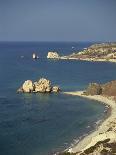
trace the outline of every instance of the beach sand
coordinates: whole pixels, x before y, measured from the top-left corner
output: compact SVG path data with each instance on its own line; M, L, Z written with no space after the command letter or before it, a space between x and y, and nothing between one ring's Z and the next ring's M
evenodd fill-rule
M65 94L70 95L74 95L86 98L91 100L95 100L106 105L107 106L111 108L111 112L108 118L104 120L100 126L93 132L81 140L80 142L69 149L68 152L73 152L73 153L81 151L82 152L87 149L91 147L92 146L94 146L97 142L105 140L109 138L110 140L110 142L116 142L116 131L115 133L116 129L116 102L110 97L106 97L99 95L90 96L89 94L89 96L83 95L83 92L85 91L77 91L75 92L62 92Z

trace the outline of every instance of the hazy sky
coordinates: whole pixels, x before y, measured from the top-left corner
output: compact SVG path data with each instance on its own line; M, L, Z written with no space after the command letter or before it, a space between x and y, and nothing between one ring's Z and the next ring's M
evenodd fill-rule
M116 0L0 0L0 41L116 41Z

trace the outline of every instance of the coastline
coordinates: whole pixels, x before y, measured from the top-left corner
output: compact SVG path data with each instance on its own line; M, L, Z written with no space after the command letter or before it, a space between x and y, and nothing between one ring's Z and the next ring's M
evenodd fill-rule
M93 146L95 146L96 143L103 141L107 139L110 139L110 142L114 142L116 139L116 132L114 131L116 128L116 119L115 121L116 115L116 104L114 100L110 97L105 97L100 95L96 95L92 96L88 95L89 96L83 95L83 92L85 91L76 91L74 92L62 92L65 94L70 95L74 95L78 96L92 100L94 100L106 105L106 106L110 107L111 111L110 115L104 120L103 121L97 129L96 127L96 130L92 132L81 140L78 144L76 144L72 147L68 149L68 152L74 153L78 152L82 152ZM110 130L113 126L114 130Z
M90 58L82 59L71 57L68 58L64 56L65 57L60 57L61 60L75 60L84 61L97 62L109 62L116 63L116 59L108 59L110 60L102 59L96 59Z

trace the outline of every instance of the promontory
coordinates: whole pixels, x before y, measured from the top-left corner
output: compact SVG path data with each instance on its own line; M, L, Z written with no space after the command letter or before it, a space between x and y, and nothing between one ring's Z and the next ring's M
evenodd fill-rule
M77 60L92 61L105 61L116 62L116 42L112 43L104 43L94 44L87 48L82 50L82 51L73 52L72 54L66 56L62 56L61 59L72 59Z

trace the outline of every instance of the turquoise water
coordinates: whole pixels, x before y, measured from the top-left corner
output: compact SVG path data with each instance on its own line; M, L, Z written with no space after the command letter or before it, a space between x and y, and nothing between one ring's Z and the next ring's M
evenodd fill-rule
M48 50L58 50L60 54L69 54L74 50L76 51L86 47L93 43L37 43L29 42L19 43L1 42L0 45L0 155L44 155L53 154L54 152L61 151L68 147L72 143L74 139L81 136L90 130L90 129L86 127L90 126L93 130L93 124L104 116L104 112L105 108L104 105L77 97L73 96L68 96L61 94L17 94L16 91L25 80L29 79L36 80L42 77L50 79L54 83L52 84L57 84L61 87L63 91L67 91L84 89L90 81L97 82L105 82L111 80L116 79L116 71L115 73L116 64L112 63L105 63L103 62L99 63L75 61L67 61L59 60L61 61L47 60L46 57ZM35 50L40 57L37 61L32 60L32 54ZM24 58L20 58L23 54ZM72 51L72 46L75 48Z

